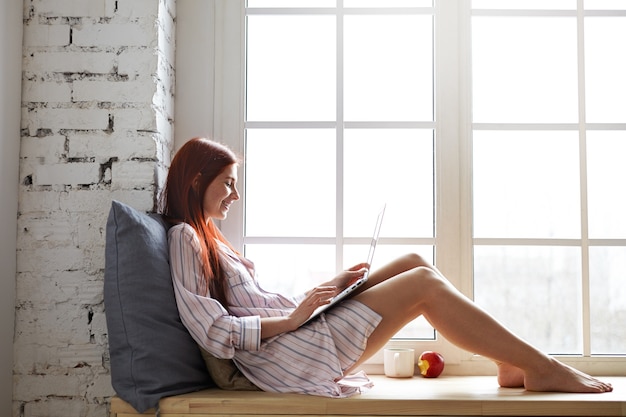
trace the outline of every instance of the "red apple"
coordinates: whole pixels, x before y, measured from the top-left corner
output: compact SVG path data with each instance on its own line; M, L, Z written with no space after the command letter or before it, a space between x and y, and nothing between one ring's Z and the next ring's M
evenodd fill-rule
M418 362L418 366L423 377L434 378L439 376L442 372L444 368L444 359L442 355L436 352L432 351L424 351L419 357Z

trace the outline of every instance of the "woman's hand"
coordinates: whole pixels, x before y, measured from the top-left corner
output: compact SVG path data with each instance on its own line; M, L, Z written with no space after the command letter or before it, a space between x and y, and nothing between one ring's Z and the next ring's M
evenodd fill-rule
M360 263L347 270L342 272L330 281L308 291L305 297L302 301L288 316L265 318L261 318L261 338L264 339L281 333L295 330L305 322L318 307L328 304L338 293L363 276L369 267L368 263Z
M301 324L305 322L318 307L328 304L337 293L337 287L330 285L324 285L322 286L318 286L307 292L306 296L296 308L290 313L289 317L295 327L293 329L298 328Z
M337 293L337 288L333 286L325 285L314 288L308 292L302 302L287 316L261 318L261 338L264 339L274 336L278 334L295 330L305 322L317 308L323 305L328 304Z
M355 282L362 277L369 268L369 264L365 263L361 263L352 267L347 270L343 271L332 280L324 285L331 285L337 287L339 292L346 288Z

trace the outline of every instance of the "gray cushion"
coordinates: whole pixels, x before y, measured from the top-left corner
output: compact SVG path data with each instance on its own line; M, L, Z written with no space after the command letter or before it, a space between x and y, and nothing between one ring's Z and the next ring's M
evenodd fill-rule
M145 214L114 200L107 220L106 237L104 295L109 343L112 385L118 395L140 412L156 406L160 398L198 390L214 386L207 370L199 348L182 323L176 305L170 271L167 238L167 226L160 216Z

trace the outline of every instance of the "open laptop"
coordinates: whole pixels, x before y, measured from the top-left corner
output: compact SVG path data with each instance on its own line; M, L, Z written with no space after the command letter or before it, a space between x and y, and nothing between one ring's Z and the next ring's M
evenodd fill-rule
M318 307L307 320L302 324L305 324L313 320L323 312L324 312L331 308L348 296L367 281L369 273L369 268L362 277L347 287L333 298L330 303ZM386 207L384 203L378 214L373 236L371 242L367 259L367 262L371 267L383 219Z

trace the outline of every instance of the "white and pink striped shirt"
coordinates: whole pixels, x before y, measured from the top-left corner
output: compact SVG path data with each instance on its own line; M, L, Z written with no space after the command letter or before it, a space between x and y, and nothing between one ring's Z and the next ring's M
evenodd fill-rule
M195 231L187 224L182 223L172 227L169 231L170 264L178 308L182 321L198 344L210 353L219 358L232 358L239 369L256 385L263 390L279 392L294 392L333 397L346 397L360 392L359 387L351 383L342 383L343 371L361 356L369 336L381 319L378 315L360 303L351 301L345 302L320 318L294 331L263 340L260 337L260 317L287 316L305 296L287 297L265 291L258 286L252 263L242 260L225 245L221 245L221 263L228 278L227 293L228 311L216 300L210 297L204 283L200 257L201 247ZM368 386L365 379L363 384L356 385Z

